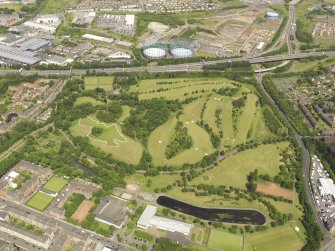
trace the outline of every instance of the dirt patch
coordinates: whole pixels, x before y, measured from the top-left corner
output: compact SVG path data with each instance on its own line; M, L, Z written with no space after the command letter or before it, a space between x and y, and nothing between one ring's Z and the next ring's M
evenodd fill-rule
M167 32L165 31L169 30L169 26L165 25L161 23L155 22L150 22L148 26L148 29L152 30L153 32L160 33Z
M264 194L276 196L280 196L287 199L292 200L294 195L292 190L289 190L281 187L277 184L273 183L267 183L265 184L257 184L257 188L256 191Z
M128 185L127 183L126 189L130 191L135 192L139 190L139 184L135 183L129 183Z
M4 189L0 190L0 197L5 197L7 194L7 189Z
M88 214L90 209L94 206L94 203L86 200L82 202L73 215L72 218L81 222L86 218Z

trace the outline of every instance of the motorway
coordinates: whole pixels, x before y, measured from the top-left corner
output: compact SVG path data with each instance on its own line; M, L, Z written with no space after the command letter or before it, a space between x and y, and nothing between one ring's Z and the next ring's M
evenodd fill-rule
M292 54L288 54L269 56L250 57L234 58L217 60L202 62L189 63L173 65L155 66L138 67L118 68L107 68L91 69L97 73L101 73L110 74L124 72L149 72L153 73L158 72L169 72L192 71L202 71L203 65L212 65L220 63L239 61L244 60L248 61L252 64L257 64L265 62L271 62L293 60L306 58L314 56L328 56L335 55L335 51L329 51L325 52L309 52ZM37 74L41 76L60 75L64 76L79 75L84 75L87 73L86 69L73 69L69 70L22 70L20 73L21 75L26 76L30 75ZM0 77L8 74L19 73L19 71L14 69L0 69Z

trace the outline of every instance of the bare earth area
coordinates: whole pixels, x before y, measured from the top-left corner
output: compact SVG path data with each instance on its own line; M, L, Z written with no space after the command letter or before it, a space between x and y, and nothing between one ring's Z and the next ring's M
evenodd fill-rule
M293 200L293 191L286 189L285 189L274 183L268 183L264 184L257 184L257 187L256 191L264 194L276 196L280 196L287 199L292 200Z
M90 201L84 200L75 212L72 217L72 218L81 222L86 218L88 214L90 209L94 206L94 203Z

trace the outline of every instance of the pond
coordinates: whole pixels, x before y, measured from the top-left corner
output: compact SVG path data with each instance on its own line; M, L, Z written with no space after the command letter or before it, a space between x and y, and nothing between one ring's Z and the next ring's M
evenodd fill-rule
M213 208L208 208L198 207L175 199L165 196L159 196L156 201L160 206L166 207L173 210L193 216L207 221L229 223L236 224L240 224L263 225L266 221L266 217L260 212L256 210L244 209L235 209Z

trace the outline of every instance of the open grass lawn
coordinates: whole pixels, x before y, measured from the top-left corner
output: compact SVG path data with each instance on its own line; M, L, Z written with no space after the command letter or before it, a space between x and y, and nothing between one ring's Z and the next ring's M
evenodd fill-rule
M209 79L203 78L191 79L193 78L177 78L173 79L154 79L142 80L139 84L135 86L131 86L130 91L133 92L139 92L139 99L149 99L162 97L168 99L184 99L188 97L196 97L210 92L214 89L220 88L224 86L228 86L232 87L231 82L233 81L226 79L222 78L218 79L214 78ZM185 94L189 94L186 97Z
M41 192L37 192L26 204L28 206L35 209L40 211L44 211L47 206L49 205L54 198L54 197L51 196Z
M208 247L223 251L242 251L243 237L239 235L237 235L222 231L214 229L212 229L210 233Z
M154 177L146 176L140 173L136 173L126 178L126 183L139 183L141 191L151 193L153 193L156 187L160 189L166 187L167 185L171 185L176 181L181 179L181 176L178 174L168 175L170 174L160 174ZM147 186L149 180L153 181L152 182L150 187Z
M115 158L130 164L138 164L142 155L143 146L140 143L122 134L121 127L117 124L113 124L103 123L98 120L92 115L82 119L74 121L70 129L72 135L75 136L88 137L93 145L99 148L107 153L111 153ZM92 127L99 127L103 129L103 133L96 137L91 134ZM130 112L129 108L126 113ZM127 114L123 117L129 116Z
M98 105L104 105L104 103L95 99L91 97L79 97L75 102L74 104L75 106L80 105L84 103L90 103L95 106Z
M114 76L102 76L94 77L96 76L92 76L88 77L85 77L84 81L84 85L86 90L94 89L98 88L98 87L103 89L106 91L111 91L113 88Z
M79 1L75 0L47 0L47 2L40 12L42 14L48 14L57 13L61 12L71 5Z
M287 224L286 225L274 228L271 228L265 231L252 234L245 235L245 251L255 251L253 250L261 251L284 251L282 250L289 251L297 251L301 249L304 244L303 230L299 224L300 231L298 232L293 228L298 225L294 224L291 225Z
M65 187L68 182L68 180L59 177L53 176L48 182L44 184L43 188L50 191L55 192L59 192Z
M14 14L20 11L20 10L22 6L21 4L2 4L1 3L0 8L5 8L12 9L14 10L13 14Z
M196 185L200 183L204 183L217 186L222 185L237 187L245 189L245 185L247 181L247 175L252 171L256 170L257 168L260 174L268 174L272 177L276 175L279 171L280 159L280 155L281 150L287 148L289 143L287 142L278 143L269 145L262 145L256 148L237 153L220 162L219 165L198 177L191 182L192 185Z

